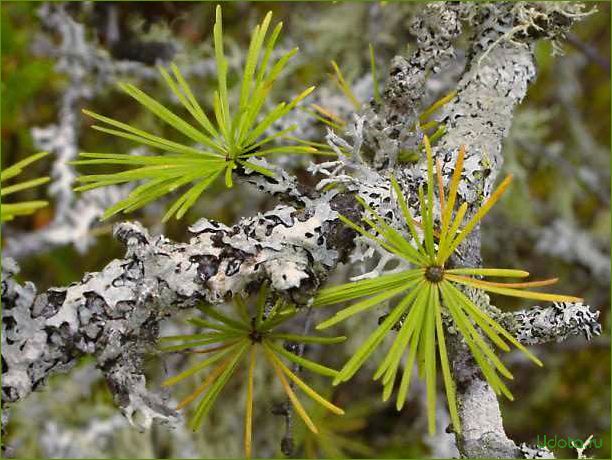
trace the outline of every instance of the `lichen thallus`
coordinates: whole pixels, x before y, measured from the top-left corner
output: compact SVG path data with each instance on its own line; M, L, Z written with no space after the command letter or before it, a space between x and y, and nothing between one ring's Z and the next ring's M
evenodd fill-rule
M356 197L366 211L365 229L342 215L341 220L359 234L415 266L399 273L387 274L320 290L314 301L314 307L323 307L357 299L364 299L339 311L335 315L318 325L316 329L325 329L396 297L402 296L381 323L346 363L335 378L334 385L350 380L393 328L399 329L388 352L374 374L374 380L382 379L384 401L391 397L403 355L407 349L396 401L398 411L404 406L409 389L413 368L416 360L420 378L425 378L429 432L435 434L436 366L440 364L451 418L455 431L460 432L460 423L457 410L455 385L451 374L445 336L445 325L451 322L462 336L484 376L495 392L512 399L512 395L498 374L512 380L512 375L496 355L485 337L503 351L510 351L509 342L539 366L543 364L484 310L478 306L462 288L472 288L506 296L549 301L582 301L575 297L537 292L526 289L554 284L558 279L509 283L483 280L487 277L525 278L530 274L524 270L473 267L447 268L449 258L499 199L511 182L508 176L462 227L469 206L465 202L455 209L466 148L460 148L446 195L444 189L441 163L437 160L435 183L433 156L429 140L425 135L424 141L427 159L427 188L419 187L420 224L413 218L396 179L391 176L391 184L409 236L405 236L374 211L362 198ZM439 228L434 230L434 190L436 183L440 209Z

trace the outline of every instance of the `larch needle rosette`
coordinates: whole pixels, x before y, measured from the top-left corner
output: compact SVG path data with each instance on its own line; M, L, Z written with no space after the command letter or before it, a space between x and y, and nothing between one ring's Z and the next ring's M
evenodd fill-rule
M4 203L5 197L11 194L36 187L49 182L50 177L42 177L9 185L4 184L19 175L31 164L46 156L49 152L41 152L32 155L4 169L0 173L0 181L1 185L0 196L3 202L0 207L0 222L13 220L17 216L22 216L34 213L35 211L48 205L48 202L44 200L38 200L10 203Z
M173 112L132 84L120 83L119 87L153 114L190 140L195 145L179 143L136 128L120 121L86 110L86 114L105 125L92 127L99 131L163 151L164 155L157 156L104 153L80 153L82 159L72 163L79 165L121 165L130 169L112 174L83 175L76 179L83 184L75 189L81 191L135 181L144 181L125 198L106 210L103 219L120 212L129 213L177 189L191 185L169 208L163 218L164 222L174 215L179 220L202 194L222 174L228 188L233 186L232 173L238 166L274 178L273 171L253 161L257 157L281 154L311 154L334 155L325 145L290 136L297 124L266 136L268 129L276 122L293 110L315 87L308 88L288 102L281 102L267 112L264 108L274 84L289 61L298 52L296 47L274 61L273 52L282 28L282 22L277 25L266 39L272 16L271 11L253 31L242 74L237 108L231 109L228 87L228 63L224 52L221 7L217 6L213 32L215 57L217 68L217 88L214 94L213 107L214 117L209 117L198 102L179 68L173 63L170 67L171 73L160 66L160 72L169 89L195 121L195 125ZM278 141L289 141L291 145L271 145Z
M398 296L402 298L334 378L334 385L350 380L393 328L399 328L389 351L374 374L374 379L383 381L383 400L388 400L393 391L403 355L405 359L396 401L398 411L404 406L409 389L415 360L421 377L425 379L427 392L428 429L435 434L436 368L440 364L450 415L455 431L461 430L457 409L455 386L450 369L445 338L445 321L451 319L456 330L461 334L483 374L495 392L513 398L500 376L512 379L512 375L500 360L485 338L502 350L508 352L510 343L523 352L530 360L541 366L542 362L522 345L505 329L472 301L460 288L468 287L512 297L561 302L579 302L581 298L532 291L528 289L554 284L558 279L509 283L483 280L487 277L525 278L530 274L523 270L492 268L446 268L449 258L499 199L512 180L508 176L463 226L468 204L464 202L454 211L466 148L460 148L448 189L445 195L440 161L436 162L437 182L434 182L433 154L427 136L424 140L427 159L427 188L419 187L419 202L422 219L419 223L412 216L397 181L391 176L391 184L410 236L406 238L401 232L393 228L361 199L357 198L370 216L362 218L368 227L363 228L345 217L339 216L345 224L416 267L397 273L383 275L321 290L314 300L314 306L321 307L368 297L339 311L329 319L318 325L316 329L325 329ZM436 187L439 199L440 227L434 230L434 191Z
M207 369L211 369L198 387L180 402L177 409L181 409L203 395L197 404L190 422L190 428L198 430L222 390L243 362L246 368L246 404L244 422L244 448L246 457L250 459L252 452L252 432L254 391L254 369L259 357L263 357L271 367L296 412L310 430L316 434L318 430L296 395L290 381L314 401L333 413L341 415L345 412L327 400L306 383L284 363L284 359L305 369L327 377L337 377L337 371L287 350L282 342L309 344L331 345L343 342L347 337L325 337L276 331L300 311L293 305L279 299L274 302L268 302L268 289L262 286L254 308L250 309L245 300L237 295L234 300L235 318L224 315L211 306L200 306L201 311L210 319L193 318L188 321L195 326L205 328L205 332L187 335L166 336L160 339L163 344L178 343L163 346L162 350L168 352L186 351L208 356L183 372L164 381L163 386L171 386ZM249 310L254 310L252 317Z

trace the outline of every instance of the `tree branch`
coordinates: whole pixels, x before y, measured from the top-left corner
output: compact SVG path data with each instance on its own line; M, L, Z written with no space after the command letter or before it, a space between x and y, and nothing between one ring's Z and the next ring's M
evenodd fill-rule
M459 193L474 210L490 192L502 163L501 146L511 124L513 109L525 96L528 84L535 76L532 48L535 39L545 37L556 41L580 14L580 8L570 3L436 4L428 5L413 26L418 48L410 59L395 58L382 104L368 106L349 128L352 144L330 132L330 146L344 145L339 161L312 168L327 175L315 191L301 188L294 178L285 174L272 181L241 170L243 179L278 196L286 203L255 217L244 218L232 228L203 218L190 227L192 237L188 243L175 243L162 236L152 237L139 223L118 224L114 234L127 247L125 258L112 261L99 272L86 274L78 283L37 294L31 282L20 286L14 279L18 267L5 259L2 286L3 322L2 346L3 368L3 402L16 403L41 386L49 375L68 370L82 354L93 354L108 381L118 406L132 423L146 429L154 419L175 423L178 414L165 406L163 396L147 392L141 360L157 340L159 321L203 300L217 304L234 295L254 290L267 279L274 290L305 306L330 271L353 251L355 234L337 219L338 212L356 221L362 213L352 194L357 193L382 214L398 222L401 214L391 200L386 170L395 167L398 151L419 141L419 137L404 136L405 128L415 123L427 72L441 72L453 57L452 41L461 33L461 22L469 22L475 29L468 65L459 82L457 96L444 112L447 132L435 149L435 156L443 160L444 182L448 182L459 145L469 147ZM448 338L464 431L457 437L459 452L468 457L514 457L523 453L504 433L498 402L458 335ZM529 310L513 317L515 330L526 344L586 331L598 333L597 313L591 313L586 306L558 304L552 307ZM423 164L397 166L395 172L411 207L415 205L418 187L427 180ZM475 231L461 249L460 262L476 266L481 264L479 231ZM342 182L349 193L336 190L321 191L329 182ZM478 306L500 317L486 298L478 298Z

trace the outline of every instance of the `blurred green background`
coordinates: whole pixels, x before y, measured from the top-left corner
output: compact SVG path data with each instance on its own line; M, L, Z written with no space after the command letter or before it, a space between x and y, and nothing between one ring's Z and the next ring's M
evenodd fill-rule
M538 76L517 112L504 149L504 173L513 173L517 180L483 226L483 256L487 265L523 268L543 278L559 276L559 291L581 296L599 311L604 333L588 343L581 336L559 344L535 347L547 365L537 370L512 355L508 359L516 380L510 384L517 401L501 403L506 431L514 441L532 443L541 435L586 439L590 434L603 439L603 446L588 453L597 458L610 458L610 272L601 271L601 262L610 260L610 4L597 2L598 11L578 24L563 44L565 55L553 55L551 43L541 42L536 48ZM11 447L13 456L36 458L86 452L89 456L135 458L187 455L191 445L195 456L240 455L240 416L225 408L222 396L209 428L199 433L169 431L161 426L143 434L125 425L115 408L103 380L90 361L85 359L71 374L52 377L47 387L14 408L4 441ZM338 98L341 92L332 84L330 60L336 60L354 87L369 70L368 42L374 44L381 77L392 55L411 51L413 39L408 30L409 20L421 6L416 4L239 2L223 5L225 32L238 52L247 49L250 29L270 8L285 25L283 35L287 45L299 45L301 52L290 76L281 83L278 99L312 83ZM36 151L30 128L57 123L59 101L68 84L67 76L55 70L55 59L44 50L60 41L58 35L42 26L37 14L38 3L2 2L2 166L11 164ZM169 2L150 3L100 2L87 6L77 1L67 7L75 19L85 24L88 38L116 59L148 60L142 43L171 43L179 46L175 58L182 62L209 58L214 4ZM445 441L427 440L418 400L402 414L379 402L378 388L363 374L353 384L335 389L334 398L350 408L344 431L331 421L328 426L355 442L352 449L328 450L309 439L296 421L297 455L344 455L394 458L427 456L437 453L432 443ZM97 242L82 255L71 246L57 247L21 260L21 279L34 282L39 290L76 281L86 272L99 270L111 259L123 256L123 249L111 236L111 226L104 222L96 228ZM275 200L259 195L254 208L244 209L244 197L253 192L246 186L238 186L229 198L216 189L181 222L171 221L163 231L173 239L186 240L186 226L202 215L230 224L242 216L271 208ZM153 123L149 116L110 86L84 104L98 112L142 126ZM129 145L92 132L84 119L79 141L83 150L117 152ZM3 229L3 236L42 229L53 219L52 205ZM268 452L276 452L282 435L282 419L262 413L261 429L269 439L260 442ZM123 46L112 45L108 39L107 12L111 6L117 16ZM158 385L167 364L154 356L150 359L151 387ZM27 171L24 179L47 174L53 158L47 158ZM155 211L130 216L150 227L162 215ZM205 99L212 75L191 82ZM313 181L302 163L287 165L304 181ZM147 81L144 88L166 98L159 81ZM45 196L44 187L23 195L27 199ZM597 271L591 258L585 257L584 247L599 257ZM576 457L570 449L555 449L558 457ZM499 307L524 308L525 302L504 303ZM324 136L324 126L313 125L314 135ZM556 240L562 229L569 247Z

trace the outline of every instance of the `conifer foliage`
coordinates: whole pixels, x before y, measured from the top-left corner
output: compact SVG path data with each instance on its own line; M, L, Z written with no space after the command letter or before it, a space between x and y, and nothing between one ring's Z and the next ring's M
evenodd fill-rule
M530 274L522 270L495 268L447 268L448 261L459 246L499 199L512 180L508 176L466 223L465 217L468 206L464 201L456 210L457 193L466 149L460 149L447 194L444 190L440 161L436 163L436 179L435 183L432 149L426 135L424 141L427 158L427 188L419 188L419 200L422 219L419 223L412 216L397 181L391 176L391 182L409 237L394 228L358 197L367 214L364 228L343 216L339 218L349 227L415 267L404 271L327 288L320 291L314 301L315 307L324 307L358 299L362 300L337 312L334 316L318 325L317 329L325 329L396 297L401 297L386 317L338 373L334 385L350 380L393 328L400 328L389 351L374 374L374 380L382 379L384 400L388 400L393 391L402 359L405 355L396 402L397 409L401 410L405 403L415 362L426 382L429 431L435 433L436 367L440 366L452 421L456 431L460 430L454 383L450 369L445 336L445 324L451 321L465 341L485 377L495 392L512 399L512 395L500 377L513 378L511 374L497 356L486 339L502 350L509 351L509 342L539 366L543 364L498 323L472 301L461 289L467 287L512 297L563 302L574 302L583 300L575 297L537 292L528 289L554 284L557 279L510 283L490 281L480 278L491 277L524 278ZM434 191L436 184L441 215L439 228L435 229L434 204Z
M252 308L239 295L234 298L235 317L224 315L211 306L204 306L200 308L206 319L196 317L189 320L192 325L205 330L201 333L186 335L166 336L161 339L165 345L161 349L168 352L190 351L207 357L179 374L166 380L163 384L167 386L174 385L193 375L212 368L199 386L179 403L178 410L200 398L190 422L191 428L195 430L199 428L221 392L243 362L246 368L246 404L244 422L244 441L245 457L250 458L252 454L252 436L254 393L254 370L257 362L263 358L273 371L295 411L311 432L318 433L317 427L302 405L294 391L293 384L315 402L334 414L341 415L345 412L327 400L305 382L282 361L285 360L306 370L328 377L336 377L337 371L308 359L285 348L283 343L331 345L343 342L347 337L326 337L315 335L302 335L278 331L299 312L297 308L281 299L270 302L268 289L263 286Z
M0 181L2 184L0 195L4 202L4 197L20 191L30 189L49 182L49 177L42 177L6 186L6 182L22 173L28 166L46 156L48 152L41 152L30 156L4 169L0 173ZM12 203L2 203L0 207L0 222L13 220L17 216L22 216L31 214L37 210L48 205L48 202L44 200L34 200Z
M237 168L249 169L269 177L275 176L272 170L253 161L257 157L284 154L331 154L329 149L320 150L312 143L289 135L298 126L294 125L270 135L265 134L271 126L296 108L299 103L313 91L315 87L309 87L288 102L281 102L268 111L266 107L271 90L289 61L298 51L296 47L274 61L273 53L282 28L282 21L268 34L272 17L271 11L253 31L242 74L238 102L234 107L230 102L228 83L228 63L224 51L221 7L217 6L213 36L217 74L217 87L215 91L212 115L204 110L178 67L172 63L169 70L160 67L159 71L172 94L177 98L192 120L174 112L132 84L120 83L119 88L176 131L189 139L187 143L181 143L142 130L117 120L87 110L83 112L102 124L92 126L96 130L162 151L162 155L132 155L125 153L99 153L85 152L80 154L81 159L72 163L79 165L119 165L126 170L116 173L83 175L77 179L82 185L75 189L82 191L112 185L138 181L144 182L132 190L129 196L106 210L103 219L120 212L129 213L176 190L188 188L168 209L162 220L166 221L173 216L180 220L200 196L221 175L229 189L233 184L233 171Z

